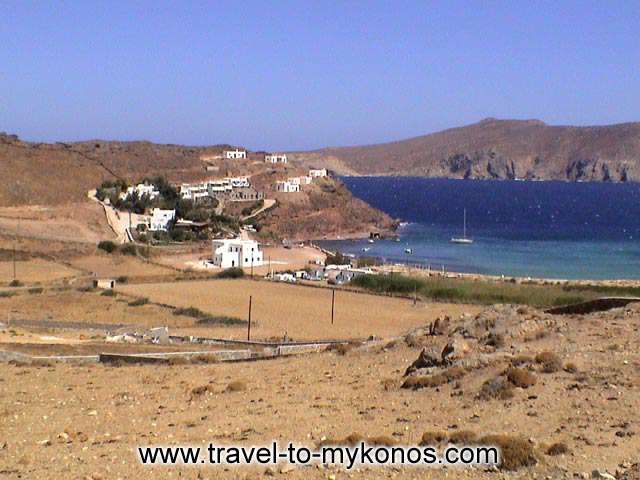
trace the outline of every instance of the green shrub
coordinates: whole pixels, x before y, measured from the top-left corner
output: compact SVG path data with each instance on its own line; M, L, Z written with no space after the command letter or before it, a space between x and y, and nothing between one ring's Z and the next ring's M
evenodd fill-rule
M31 294L39 294L43 293L44 289L43 287L33 287L28 289L28 293Z
M128 277L126 276L119 276L116 278L116 282L120 284L126 284L128 281Z
M117 294L114 290L108 289L109 290L104 290L101 294L101 296L111 297L115 297Z
M15 292L5 291L0 291L0 298L8 298L13 296L17 294Z
M216 275L216 278L220 278L233 279L241 278L244 276L244 272L242 268L234 267L223 270Z
M425 282L419 279L405 276L392 274L393 275L362 275L355 278L351 281L352 285L382 293L411 293L417 290L421 290L425 286Z
M128 302L128 306L136 307L137 306L142 306L148 304L149 300L149 299L145 297L141 297Z
M13 279L9 284L10 287L20 287L24 285L20 280L17 279Z
M111 253L117 250L117 245L113 242L109 240L103 240L98 243L97 247L102 250L108 253Z
M122 254L128 255L135 256L138 254L138 249L136 245L130 243L122 246L120 250Z

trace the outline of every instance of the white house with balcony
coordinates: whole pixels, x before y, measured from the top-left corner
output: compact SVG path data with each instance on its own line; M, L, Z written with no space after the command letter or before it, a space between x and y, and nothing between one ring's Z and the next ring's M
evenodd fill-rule
M327 169L323 168L324 169L310 169L309 172L309 176L313 178L326 177L328 173L327 174Z
M300 192L300 184L292 182L288 180L286 181L276 181L276 191L284 193L293 193Z
M171 222L175 220L176 215L175 210L165 210L157 208L153 208L149 220L149 227L148 227L150 231L167 231L169 226Z
M224 268L260 266L263 265L263 253L257 241L246 239L237 238L235 239L212 240L212 258L213 264L219 267Z
M280 163L285 164L288 162L286 154L270 153L272 154L266 154L265 157L265 162L275 164Z
M225 150L223 153L224 158L229 159L246 159L246 150L235 149L233 150Z

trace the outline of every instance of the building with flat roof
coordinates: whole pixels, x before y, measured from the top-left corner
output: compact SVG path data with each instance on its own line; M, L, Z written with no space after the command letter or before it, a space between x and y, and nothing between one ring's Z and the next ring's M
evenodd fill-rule
M257 241L246 239L237 238L235 239L212 240L212 260L215 265L222 268L244 267L259 266L263 265L263 253Z

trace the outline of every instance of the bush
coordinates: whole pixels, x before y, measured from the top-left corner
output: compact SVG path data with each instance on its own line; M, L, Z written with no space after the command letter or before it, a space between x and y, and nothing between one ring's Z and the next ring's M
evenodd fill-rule
M97 248L102 250L108 253L111 253L117 250L117 246L114 242L107 240L103 240L98 243Z
M573 374L578 373L579 370L576 364L575 364L571 362L565 364L564 369L566 372L571 373Z
M542 372L547 373L553 373L558 371L562 369L562 362L560 358L553 352L546 351L540 353L535 357L535 361L542 366Z
M138 253L138 249L136 245L130 243L122 246L120 250L122 254L127 255L136 256Z
M526 364L534 362L534 358L530 356L525 354L521 354L516 356L511 359L511 365L518 367Z
M111 297L115 297L117 294L114 290L108 289L109 290L104 290L101 294L101 296Z
M434 446L442 443L448 440L448 434L443 431L426 431L422 436L419 446Z
M220 325L229 326L246 324L247 321L236 317L224 316L205 316L197 321L198 324L209 325Z
M29 294L39 294L43 293L44 289L43 287L32 287L34 288L29 288L28 291Z
M223 270L216 275L216 278L229 279L235 279L244 277L244 272L242 268L237 267L234 267Z
M518 387L526 389L536 384L537 380L536 376L532 373L527 370L521 368L513 367L507 371L507 380L514 385Z
M490 379L484 382L478 395L478 398L482 400L489 400L494 399L505 400L513 398L514 394L512 384L502 377L498 377L493 379Z
M120 284L124 284L128 283L128 277L126 276L119 276L116 278L116 282Z
M477 434L475 432L467 430L461 430L450 434L449 438L449 442L456 445L469 445L475 442L477 438Z
M370 290L376 291L382 293L411 293L424 287L425 283L422 280L402 275L391 274L393 275L362 275L355 278L351 281L353 285Z
M22 282L17 279L13 279L9 284L10 287L20 287L24 285Z
M0 291L0 298L7 298L12 297L17 294L15 292L5 291Z
M554 456L565 454L569 453L569 449L565 442L558 442L553 444L547 448L546 453L547 455Z
M246 390L247 387L245 382L241 381L234 381L230 383L229 383L224 391L229 392L237 392Z
M506 435L487 435L480 439L479 444L488 446L492 445L501 448L501 463L499 466L500 470L515 471L522 467L534 466L538 462L533 446L528 440L521 437Z
M141 297L128 302L128 306L134 307L141 306L148 304L149 300L149 299L145 297Z

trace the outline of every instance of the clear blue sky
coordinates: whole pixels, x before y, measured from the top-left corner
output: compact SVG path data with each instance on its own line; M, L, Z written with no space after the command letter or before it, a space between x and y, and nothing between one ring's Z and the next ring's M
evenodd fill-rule
M489 116L504 118L538 118L553 124L602 124L640 120L640 1L625 1L422 1L274 2L245 0L228 2L100 1L46 1L6 0L0 7L0 129L31 140L137 139L190 144L235 143L254 149L303 149L334 145L363 144L404 138L473 122Z

